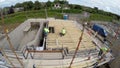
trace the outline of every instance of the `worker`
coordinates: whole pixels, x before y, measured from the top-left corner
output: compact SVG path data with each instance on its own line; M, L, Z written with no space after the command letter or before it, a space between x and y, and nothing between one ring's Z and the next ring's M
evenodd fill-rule
M45 27L44 30L44 36L46 37L48 35L49 31L49 29Z
M110 50L107 49L109 48L103 47L101 48L100 49L100 50L98 54L98 56L102 56L103 55Z
M103 50L101 48L98 54L98 56L101 56L103 54Z
M66 31L63 27L60 34L62 36L64 36L66 33Z
M104 47L101 48L103 52L107 52L108 50L108 48Z

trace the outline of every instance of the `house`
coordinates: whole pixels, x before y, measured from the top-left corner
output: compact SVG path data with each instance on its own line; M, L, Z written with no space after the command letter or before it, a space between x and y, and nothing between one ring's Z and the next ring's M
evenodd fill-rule
M61 4L60 3L56 3L55 5L54 3L54 9L60 9L61 8Z
M22 7L16 7L18 8L14 8L14 12L17 12L24 11L24 8Z
M61 9L61 8L64 9L70 9L68 5L67 4L63 4L58 3L54 4L54 9ZM62 8L62 7L63 7L64 8Z

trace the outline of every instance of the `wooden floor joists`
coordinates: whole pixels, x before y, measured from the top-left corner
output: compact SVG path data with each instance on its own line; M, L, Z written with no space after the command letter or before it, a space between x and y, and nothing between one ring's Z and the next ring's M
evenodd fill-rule
M79 40L79 38L81 34L81 30L80 29L76 27L75 23L73 21L61 20L50 20L49 23L48 27L49 26L50 27L54 27L55 33L49 33L47 37L47 43L46 41L47 47L48 48L53 48L64 47L68 47L69 50L74 50L76 47ZM83 39L80 45L81 45L79 49L79 50L90 49L95 49L95 46L92 42L92 41L89 36L86 36L88 35L84 33L83 38ZM62 28L65 28L67 32L66 35L61 37L59 34L61 32Z

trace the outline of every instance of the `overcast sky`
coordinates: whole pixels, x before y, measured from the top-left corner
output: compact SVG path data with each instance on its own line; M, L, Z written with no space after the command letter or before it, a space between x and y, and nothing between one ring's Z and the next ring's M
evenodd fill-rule
M100 9L110 12L115 13L119 15L120 15L120 0L66 0L70 2L68 3L76 4L83 5L91 7L98 7ZM19 2L30 1L31 0L27 0L0 0L0 7L3 7L13 5ZM49 0L47 0L38 0L38 1L45 2ZM31 1L35 1L37 0L32 0ZM54 0L50 0L52 1Z

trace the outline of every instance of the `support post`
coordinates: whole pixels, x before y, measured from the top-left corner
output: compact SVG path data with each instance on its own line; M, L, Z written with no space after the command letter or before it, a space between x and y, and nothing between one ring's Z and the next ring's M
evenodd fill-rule
M85 27L84 29L84 25L83 24L83 28L79 41L74 54L72 59L68 68L72 68L71 67L76 56L76 54L79 48L80 44L81 43L84 31Z
M19 62L23 68L24 68L24 66L22 62L21 63L20 59L16 53L14 48L11 42L7 32L6 29L5 25L4 28L4 32L6 37L9 44L10 48L16 57ZM2 22L4 25L4 18L2 12L1 13Z

